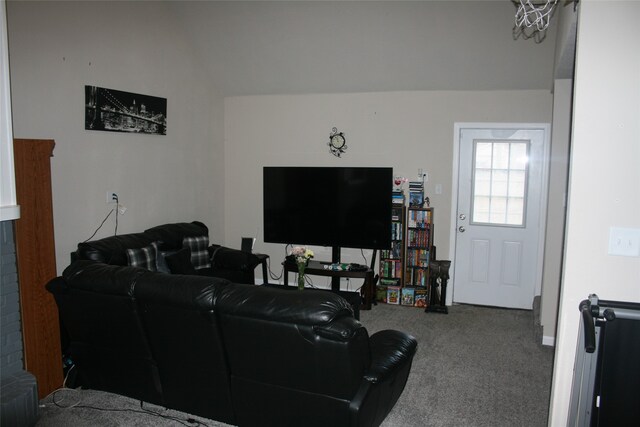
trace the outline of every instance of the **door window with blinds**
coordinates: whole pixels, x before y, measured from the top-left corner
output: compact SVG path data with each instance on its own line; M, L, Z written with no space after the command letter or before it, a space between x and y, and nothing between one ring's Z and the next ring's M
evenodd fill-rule
M515 141L511 140L501 141L488 141L476 140L474 143L472 185L472 215L471 222L477 224L516 227L525 227L526 196L528 165L529 141Z

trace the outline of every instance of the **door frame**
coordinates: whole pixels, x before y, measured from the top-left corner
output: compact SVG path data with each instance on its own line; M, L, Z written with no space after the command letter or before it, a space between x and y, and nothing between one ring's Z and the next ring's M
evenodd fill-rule
M540 212L540 218L538 232L539 243L537 257L534 296L541 295L545 244L548 195L549 191L550 141L550 123L495 123L467 122L454 122L453 148L451 212L452 216L450 233L449 258L455 266L455 260L457 236L457 220L458 204L460 156L460 134L462 129L484 129L543 130L544 134L542 162L542 180L541 185L542 189L539 206ZM446 301L446 305L452 305L455 288L455 269L452 265L450 272L450 278Z

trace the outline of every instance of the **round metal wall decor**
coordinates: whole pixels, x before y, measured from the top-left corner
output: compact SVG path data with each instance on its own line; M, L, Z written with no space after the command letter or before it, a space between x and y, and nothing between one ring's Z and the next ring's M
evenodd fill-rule
M347 150L346 140L343 132L338 132L337 128L333 126L332 132L329 137L328 145L331 153L337 157L341 157L341 155Z

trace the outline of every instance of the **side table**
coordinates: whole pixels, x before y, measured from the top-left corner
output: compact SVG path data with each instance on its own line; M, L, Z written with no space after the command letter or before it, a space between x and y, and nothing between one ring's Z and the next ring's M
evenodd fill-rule
M265 254L257 253L252 254L257 258L262 266L263 284L268 285L268 278L269 280L267 262L269 258L269 255Z

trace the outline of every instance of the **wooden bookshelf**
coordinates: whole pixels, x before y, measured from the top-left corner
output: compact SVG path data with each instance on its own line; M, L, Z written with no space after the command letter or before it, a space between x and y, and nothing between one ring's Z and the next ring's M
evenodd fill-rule
M406 211L404 193L395 191L394 190L392 198L393 203L392 208L391 228L392 236L391 248L380 251L379 285L386 286L402 286L403 282L404 267L403 263L404 257L404 247L405 219Z
M407 210L405 241L405 263L404 286L415 288L415 292L425 290L428 296L429 276L429 265L434 255L432 250L433 244L433 208L426 208L409 206Z

